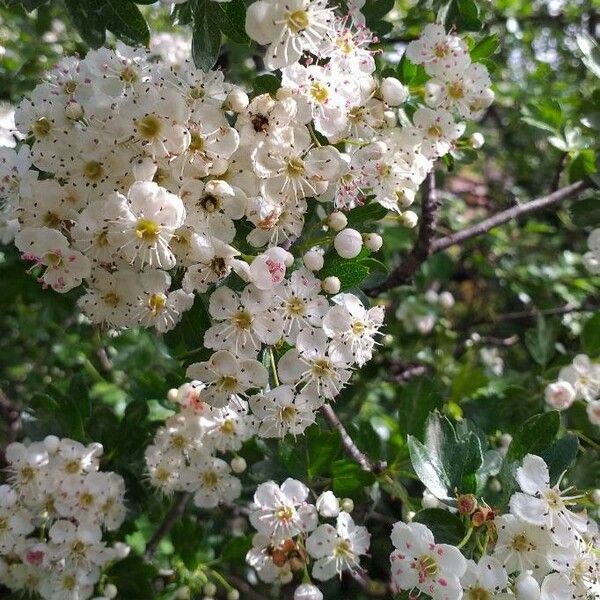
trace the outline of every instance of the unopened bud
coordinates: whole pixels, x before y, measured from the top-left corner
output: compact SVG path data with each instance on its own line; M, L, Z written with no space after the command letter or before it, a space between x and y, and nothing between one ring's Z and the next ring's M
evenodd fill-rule
M230 109L234 112L239 113L243 111L249 104L249 100L248 96L242 89L238 88L234 88L227 96L227 104Z
M169 401L174 403L177 402L178 394L178 389L176 388L170 388L167 394L167 398Z
M402 84L399 80L393 77L388 77L383 79L380 88L383 99L389 106L398 106L406 102L409 96L409 91L407 87Z
M60 443L59 437L53 435L49 435L44 439L43 443L45 448L49 454L55 454L58 450Z
M375 233L369 233L364 236L364 241L365 245L370 251L375 252L379 251L381 249L383 242L383 238L379 234Z
M324 266L324 261L323 254L316 250L310 250L304 254L302 258L304 263L305 267L311 271L318 271Z
M117 587L113 584L109 583L109 584L105 585L103 592L104 596L107 598L112 599L116 597L118 592L118 591Z
M336 236L334 240L334 247L339 256L347 259L351 259L357 256L361 251L363 242L361 234L357 230L348 228L341 231Z
M537 581L532 575L532 571L526 571L525 573L521 573L516 579L514 587L515 595L517 600L539 600L540 596L540 587Z
M472 148L477 149L481 148L484 144L485 143L485 139L483 135L479 132L475 132L470 136L469 140L472 147Z
M227 600L239 600L240 596L239 590L235 589L230 589L227 593Z
M327 222L330 228L335 231L340 231L346 227L348 222L346 215L339 211L337 211L330 214L327 220Z
M217 591L217 586L212 582L207 582L203 587L203 592L205 596L207 596L212 597L216 595Z
M305 583L296 588L294 595L294 600L323 600L323 595L319 589L319 588L312 584L307 584Z
M322 288L326 293L331 294L336 294L340 291L341 283L338 277L330 276L325 278L322 282Z
M279 577L279 581L284 585L290 583L293 579L293 573L290 571L284 571L280 573Z
M235 456L231 461L230 465L233 472L237 474L243 473L247 467L247 463L245 459L240 456Z
M409 229L413 228L417 225L418 221L418 215L413 211L408 210L402 213L399 218L402 224Z
M354 510L354 503L352 499L350 498L345 498L341 500L340 505L341 510L345 512L350 513Z

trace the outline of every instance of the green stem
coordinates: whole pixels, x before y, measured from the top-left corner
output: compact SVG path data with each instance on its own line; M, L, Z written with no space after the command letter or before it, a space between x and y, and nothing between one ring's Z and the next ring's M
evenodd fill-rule
M467 531L466 535L464 537L461 541L456 547L459 549L463 547L464 547L471 537L474 530L473 526L471 525Z
M600 451L600 444L599 444L590 438L586 435L579 431L573 431L574 434L583 441L587 443L587 444Z
M269 348L270 362L274 381L275 381L276 386L280 386L280 383L277 372L274 354L272 348Z

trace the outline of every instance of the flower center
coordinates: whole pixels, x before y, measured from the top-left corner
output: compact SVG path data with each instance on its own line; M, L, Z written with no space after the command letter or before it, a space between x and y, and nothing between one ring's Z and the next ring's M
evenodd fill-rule
M148 243L153 242L157 239L160 232L160 228L158 224L152 220L145 218L140 218L137 222L135 229L135 233L138 238Z
M247 311L243 310L239 310L232 318L231 321L234 326L239 329L246 330L250 329L253 319L251 314Z
M355 124L360 123L363 119L364 115L364 111L363 107L358 106L351 109L348 114L348 118L351 122Z
M326 358L322 358L314 361L312 368L312 372L314 376L318 378L322 378L327 376L332 373L330 360Z
M52 128L52 124L46 117L42 117L33 123L32 127L32 131L36 138L41 138L46 137L50 132Z
M220 390L233 393L238 387L238 379L232 376L226 375L221 377L217 385Z
M172 437L171 442L170 444L173 449L182 450L187 446L186 437L180 434L177 434Z
M64 468L65 472L69 474L77 474L81 472L81 464L79 460L75 460L66 461Z
M292 12L288 13L287 20L287 25L289 29L295 33L299 33L308 27L310 22L308 11L300 9Z
M120 297L114 292L109 292L102 297L103 302L112 308L116 308L120 303Z
M203 87L199 86L194 86L190 88L189 95L192 100L198 100L204 98L205 94Z
M287 172L290 177L295 177L300 175L304 173L304 164L303 160L297 157L288 159L287 164Z
M434 46L433 51L434 55L438 58L443 58L447 56L449 54L450 50L448 44L445 42L439 42Z
M81 557L85 556L86 552L86 545L80 540L76 540L72 543L71 548L71 553L77 557Z
M211 260L210 264L210 268L216 275L220 277L225 275L227 271L226 263L224 259L220 257L216 257Z
M8 529L8 521L6 518L2 517L0 517L0 531L4 531Z
M280 506L275 512L275 517L280 521L288 521L292 519L294 514L294 510L293 507L287 506Z
M138 75L137 71L130 66L126 66L121 70L120 75L120 79L124 82L130 84L135 83L138 79Z
M63 88L65 93L71 95L69 94L73 94L76 90L77 86L77 82L73 80L69 80L64 84Z
M353 50L355 46L354 45L351 34L349 33L339 36L336 40L336 45L339 50L345 54L350 54Z
M221 425L220 430L223 433L229 435L235 433L235 425L234 421L230 419L226 419Z
M202 482L206 487L214 489L217 485L219 481L219 477L217 473L213 470L206 470L202 475Z
M292 421L297 416L297 411L295 407L291 405L287 405L289 406L283 407L280 411L280 416L281 420L288 423Z
M304 314L305 310L305 305L303 301L299 298L293 295L287 302L286 307L289 314L293 316L300 316Z
M448 85L447 90L448 96L453 99L457 100L463 98L465 94L465 90L461 82L455 82Z
M435 576L439 570L439 568L435 558L430 555L422 555L417 561L416 566L418 573L419 582L421 583L430 578Z
M95 236L94 240L94 244L98 247L106 247L108 244L108 233L105 229Z
M164 310L166 303L166 298L164 294L152 294L148 301L148 306L152 314L155 316Z
M71 591L75 590L76 586L76 580L74 576L69 574L63 577L62 582L62 586L64 590Z
M159 167L160 168L157 168L153 178L153 182L158 183L156 184L161 185L169 179L169 175L168 171Z
M21 469L19 473L19 477L22 483L29 483L35 479L35 471L31 466L26 466Z
M262 114L255 114L251 120L252 125L254 129L257 133L264 132L268 130L269 120L267 116Z
M189 150L192 152L200 152L204 150L205 145L203 137L197 132L192 132L190 138Z
M94 501L94 496L88 492L84 492L80 494L79 499L79 504L84 508L88 508L93 505Z
M520 534L512 537L511 544L512 548L518 552L524 552L535 549L535 547L530 541L524 534Z
M211 194L207 194L200 199L199 203L203 210L211 214L217 211L221 208L221 203L218 197Z
M556 489L551 489L544 493L544 497L551 508L555 509L559 509L565 507L560 494Z
M365 331L366 327L364 323L360 321L357 321L352 324L351 328L353 333L357 335L361 334Z
M431 125L427 130L427 134L431 137L438 137L438 138L442 136L442 130L439 126L435 125Z
M89 161L84 164L83 171L85 177L92 181L97 181L101 179L104 175L104 171L103 167L101 163L97 161Z
M147 115L139 120L136 124L141 137L147 140L152 140L156 139L159 135L162 128L160 119L154 115Z
M468 592L468 600L490 600L490 595L489 591L481 587L473 587Z
M335 556L344 558L347 557L352 556L352 552L350 542L347 540L341 540L336 546L334 550Z
M329 94L328 89L326 85L320 82L313 82L310 88L310 93L313 99L318 103L324 103L328 98Z
M42 220L45 226L51 228L59 228L62 222L60 218L53 212L49 211L44 216Z

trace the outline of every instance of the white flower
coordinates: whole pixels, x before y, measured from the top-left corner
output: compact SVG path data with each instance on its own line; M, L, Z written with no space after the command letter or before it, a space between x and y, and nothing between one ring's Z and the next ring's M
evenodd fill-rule
M207 347L214 349L221 349L228 350L240 358L247 358L256 357L263 344L274 344L281 338L283 326L280 317L270 310L272 299L265 293L252 286L247 286L240 295L226 287L220 287L211 296L209 302L209 311L211 316L216 322L205 333L204 342Z
M553 543L547 531L529 523L511 514L507 514L496 517L495 521L498 538L494 550L494 555L505 567L509 573L531 571L538 575L542 576L549 572L550 568L547 558L547 554Z
M250 514L250 522L258 532L267 536L274 545L282 541L293 537L301 533L307 533L315 529L317 525L317 514L315 506L306 502L309 492L305 485L294 479L288 478L279 487L275 482L271 481L259 485L254 496L254 502L258 509Z
M424 155L429 158L433 158L440 157L448 153L451 148L454 141L456 140L464 133L465 127L464 123L456 123L452 114L445 110L441 109L434 110L424 107L419 107L413 116L414 125L419 129L423 137L421 148Z
M123 205L123 214L110 223L108 241L118 247L125 260L138 265L142 268L146 265L163 268L172 268L175 264L176 260L169 243L176 229L182 226L185 219L185 209L181 199L153 182L138 181L130 187L127 198L118 196Z
M290 385L280 385L261 395L250 396L249 403L252 412L258 420L257 435L267 438L272 437L283 438L288 432L295 436L304 432L307 427L315 422L315 411L317 407L313 398L305 394L297 394Z
M284 67L298 61L304 51L308 50L318 54L318 49L324 38L331 34L334 17L332 8L326 8L327 0L259 0L249 6L246 16L246 30L249 36L260 44L269 46L265 60L266 67L272 70Z
M399 522L393 525L391 537L395 549L390 556L392 581L392 589L396 591L416 589L431 596L435 600L459 600L462 596L462 588L459 580L465 572L467 567L467 562L458 549L446 544L436 544L432 533L424 524Z
M252 359L238 360L234 355L227 351L222 350L213 354L209 361L190 365L185 373L188 377L202 381L206 386L202 393L203 400L218 408L225 406L232 396L245 396L248 390L254 388L262 388L268 384L268 372L260 362Z
M319 589L319 588L311 584L305 583L297 587L294 593L294 600L323 600L323 595Z
M217 458L198 453L192 458L190 466L183 476L183 487L194 494L193 499L196 506L204 508L214 508L220 503L231 503L241 495L241 485L240 480L230 474L231 470L228 463Z
M0 554L5 555L11 555L18 539L29 534L34 530L33 517L26 508L19 505L18 501L18 497L14 490L8 485L2 485L0 488Z
M568 382L573 388L575 392L575 398L589 401L597 399L600 394L600 364L592 363L589 357L583 354L575 356L571 365L561 369L559 373L559 379Z
M204 434L202 439L211 447L220 452L235 451L240 449L243 442L251 438L255 434L254 420L247 413L246 404L239 400L231 405L220 409L212 409L209 415L201 417L201 424ZM235 463L231 461L232 469Z
M350 363L356 362L360 366L370 360L375 343L374 337L383 323L384 311L383 307L377 306L367 310L356 296L352 294L342 294L334 298L337 305L329 309L323 320L323 331L332 339L329 351L329 355L335 360Z
M467 561L467 567L465 572L460 579L464 594L466 598L485 598L491 600L495 598L500 599L500 592L506 588L508 584L508 578L506 570L498 560L492 557L484 556L477 564L472 560Z
M290 544L294 548L294 543L290 540L285 540L279 544L273 544L268 536L257 532L252 539L252 548L246 553L246 561L248 565L255 569L260 580L266 583L272 583L284 575L290 573L290 567L285 551Z
M589 420L593 425L600 426L600 400L594 400L587 403L586 412Z
M566 496L557 485L550 487L550 479L547 465L542 458L529 454L524 457L522 466L517 469L516 478L523 492L517 492L511 497L510 504L511 513L529 523L547 528L553 540L561 546L569 546L573 541L576 532L583 533L587 530L587 518L583 515L572 512L567 508L577 496Z
M272 247L255 257L250 266L249 271L250 280L259 290L270 290L282 282L285 276L287 266L293 264L293 256L281 247Z
M327 299L319 293L321 289L321 282L307 269L301 268L294 271L289 278L273 291L280 304L280 309L283 314L284 326L284 338L290 343L294 343L300 331L320 326L329 306Z
M365 527L355 525L351 516L345 512L338 514L336 528L328 524L320 525L308 538L306 542L306 549L313 558L317 559L313 566L312 574L317 579L325 581L347 570L356 570L359 566L359 557L368 551L370 540L370 535Z
M64 293L79 285L90 273L90 262L83 254L70 248L67 238L57 230L44 228L26 228L17 233L15 237L15 245L21 250L24 260L32 261L35 267L39 266L45 269L40 279L47 285L56 291Z
M576 393L572 386L569 382L559 380L548 385L545 390L545 400L548 405L558 410L565 410L571 406L575 399Z
M282 382L301 386L305 393L310 393L328 399L335 398L350 378L350 363L338 355L332 355L329 350L327 339L322 330L313 329L300 331L296 341L296 348L289 350L279 361L277 369Z

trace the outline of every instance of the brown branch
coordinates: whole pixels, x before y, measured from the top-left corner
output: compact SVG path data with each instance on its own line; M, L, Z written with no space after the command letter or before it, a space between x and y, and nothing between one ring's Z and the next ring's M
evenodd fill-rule
M399 383L407 383L410 379L424 375L428 370L428 366L419 364L405 365L397 365L391 364L390 373L386 380L390 382Z
M554 192L558 190L560 185L560 180L563 172L568 160L568 156L569 156L567 152L562 152L559 160L556 166L550 188L550 192Z
M179 494L168 513L166 515L156 531L152 536L146 545L144 559L147 563L151 561L157 549L160 542L171 530L184 513L187 505L191 496L187 491Z
M398 286L410 282L421 265L431 255L442 251L454 245L460 244L470 239L481 235L499 226L511 221L556 205L566 199L576 195L592 186L590 181L586 179L572 184L550 194L524 204L520 204L498 213L477 224L431 242L428 247L422 245L420 232L415 246L405 261L393 269L386 281L376 287L365 290L368 295L374 296ZM424 194L424 203L422 221L426 219L427 194ZM422 223L422 228L427 226Z
M375 296L386 290L411 280L421 264L427 259L431 252L432 242L436 230L439 202L435 187L435 176L432 170L423 184L421 217L418 235L413 247L406 260L393 270L385 282L367 291L368 295Z
M363 470L378 474L384 471L387 465L384 461L372 462L370 458L356 446L355 442L339 419L333 408L329 404L325 404L319 410L332 429L336 429L341 435L343 449L348 456L358 462Z
M572 304L565 304L567 305L542 310L535 308L531 310L505 313L494 316L494 321L515 320L522 319L533 318L539 315L546 316L558 316L578 312L593 312L600 311L600 306L588 305L580 306L576 306Z

